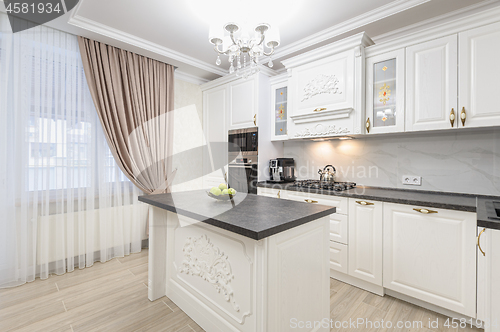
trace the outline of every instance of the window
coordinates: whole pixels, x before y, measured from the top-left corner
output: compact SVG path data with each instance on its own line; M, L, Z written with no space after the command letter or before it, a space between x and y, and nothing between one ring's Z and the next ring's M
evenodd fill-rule
M22 43L15 46L8 41L2 41L0 32L0 56L16 60L15 66L3 65L4 71L1 75L7 75L8 91L6 95L9 120L16 126L15 130L23 133L25 146L20 151L26 166L24 186L26 191L57 190L98 187L98 183L104 182L129 181L117 165L108 147L87 85L76 39L54 30L48 30L42 34L26 32L22 37ZM17 137L22 140L18 132Z

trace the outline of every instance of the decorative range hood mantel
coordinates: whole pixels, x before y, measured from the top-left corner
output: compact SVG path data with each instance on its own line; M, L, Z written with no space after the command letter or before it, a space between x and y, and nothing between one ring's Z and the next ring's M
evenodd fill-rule
M365 63L364 48L374 43L364 32L305 53L289 59L282 61L288 71L289 77L288 85L289 97L289 138L295 138L342 136L349 134L361 134L363 129L364 109L364 61Z

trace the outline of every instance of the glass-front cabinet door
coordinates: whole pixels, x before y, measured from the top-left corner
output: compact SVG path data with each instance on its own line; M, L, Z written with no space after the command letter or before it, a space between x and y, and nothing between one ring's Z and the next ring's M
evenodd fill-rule
M366 61L366 69L367 73L366 80L366 113L365 134L400 132L404 132L405 114L404 105L404 98L405 94L404 87L405 63L404 65L405 49L398 50L367 58Z
M284 140L288 139L288 102L287 104L288 96L288 90L287 81L282 82L271 85L272 113L271 140L273 141Z

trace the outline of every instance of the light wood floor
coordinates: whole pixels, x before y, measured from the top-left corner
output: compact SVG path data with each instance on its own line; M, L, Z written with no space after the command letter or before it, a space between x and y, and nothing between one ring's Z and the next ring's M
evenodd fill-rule
M93 267L75 271L61 276L52 276L46 280L38 280L19 287L0 290L0 331L75 331L164 331L195 332L204 331L172 302L165 297L150 303L147 297L147 249L140 253L112 260L106 263L96 263ZM388 296L380 297L338 281L331 279L331 318L335 321L347 321L362 318L374 322L383 320L392 322L405 321L421 321L425 327L417 329L391 329L391 331L458 331L443 326L446 317ZM441 324L436 330L426 325L430 320L435 321L438 317ZM373 329L359 328L354 331L386 331L382 329ZM467 328L459 331L483 331Z

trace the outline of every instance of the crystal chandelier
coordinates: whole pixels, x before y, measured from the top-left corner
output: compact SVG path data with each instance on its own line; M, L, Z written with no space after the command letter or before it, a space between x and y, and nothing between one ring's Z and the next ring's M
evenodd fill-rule
M227 55L230 64L229 73L231 74L235 72L237 76L247 78L255 73L259 71L258 66L261 57L269 57L268 67L273 67L272 56L275 49L280 43L279 31L275 28L271 29L271 25L264 23L258 24L254 29L254 35L250 36L249 29L242 29L235 23L230 22L224 25L222 30L213 25L210 29L209 36L209 41L214 45L214 49L217 53L216 65L221 65L221 60L220 55ZM265 47L269 50L266 52Z

